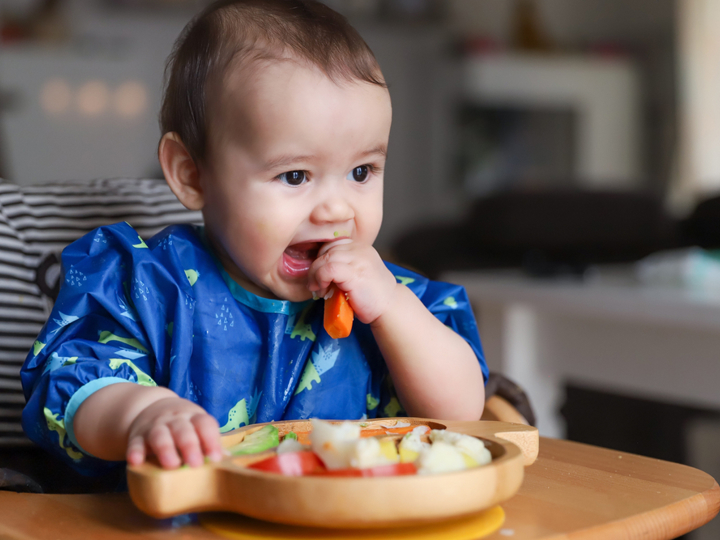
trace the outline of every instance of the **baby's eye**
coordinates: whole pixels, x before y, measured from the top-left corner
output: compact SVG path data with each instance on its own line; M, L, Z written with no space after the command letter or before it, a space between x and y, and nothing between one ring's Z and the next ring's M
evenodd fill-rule
M369 165L364 165L356 167L348 174L347 179L360 183L364 182L367 178L369 174Z
M291 186L298 186L306 182L307 177L306 172L301 170L296 170L298 171L293 171L282 173L276 177L283 182Z

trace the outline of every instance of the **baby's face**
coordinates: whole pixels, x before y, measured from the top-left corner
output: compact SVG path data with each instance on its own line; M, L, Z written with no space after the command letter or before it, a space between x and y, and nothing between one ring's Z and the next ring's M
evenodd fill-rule
M383 173L391 122L391 106L388 90L363 82L344 82L338 85L317 69L289 61L266 63L245 80L236 70L227 75L222 89L209 97L209 134L207 164L200 168L200 179L205 198L203 212L208 235L225 268L234 279L250 291L265 297L301 301L312 297L306 286L308 270L322 244L345 236L356 242L371 245L378 234L382 218Z

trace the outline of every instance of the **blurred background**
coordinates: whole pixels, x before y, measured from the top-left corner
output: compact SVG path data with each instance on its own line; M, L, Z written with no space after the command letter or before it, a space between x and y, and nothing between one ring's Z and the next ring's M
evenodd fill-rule
M688 463L719 476L720 410L720 294L720 198L720 39L720 1L706 0L326 0L329 5L347 16L373 48L391 88L394 120L386 179L385 223L377 245L386 256L429 275L465 284L475 307L490 368L508 375L525 387L536 410L541 433ZM196 0L0 0L0 177L20 185L114 177L162 177L155 155L159 134L157 119L165 60L178 33L204 2Z

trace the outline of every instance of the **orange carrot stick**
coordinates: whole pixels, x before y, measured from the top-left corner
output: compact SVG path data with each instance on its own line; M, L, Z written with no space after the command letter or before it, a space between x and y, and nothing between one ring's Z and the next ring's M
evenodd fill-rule
M398 434L403 435L412 432L418 425L413 425L397 428L362 428L360 438L381 436L391 434Z
M324 327L331 338L336 339L348 337L351 333L354 315L353 311L346 297L345 293L334 285L332 285L333 294L330 299L325 300L324 313Z

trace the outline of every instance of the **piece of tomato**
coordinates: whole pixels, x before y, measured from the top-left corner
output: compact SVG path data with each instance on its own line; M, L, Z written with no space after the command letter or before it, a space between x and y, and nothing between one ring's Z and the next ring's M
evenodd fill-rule
M315 453L309 451L280 453L267 459L249 465L248 468L251 469L282 474L288 476L301 476L313 474L320 474L325 471L325 466Z
M417 473L417 469L414 463L410 462L408 463L398 463L361 469L357 468L351 468L331 470L322 470L310 474L316 475L336 477L385 477L390 476L413 475Z

